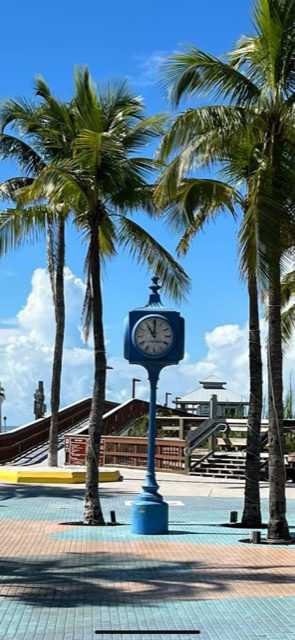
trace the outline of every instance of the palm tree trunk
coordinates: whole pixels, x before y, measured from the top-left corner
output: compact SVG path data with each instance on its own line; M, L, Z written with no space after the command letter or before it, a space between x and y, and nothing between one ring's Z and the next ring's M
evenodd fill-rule
M54 307L55 307L55 278L54 257L54 240L53 242L54 228L52 220L47 220L47 267L51 288Z
M64 278L65 250L65 222L61 218L58 223L57 253L54 295L54 303L56 327L51 389L51 418L49 442L48 465L53 467L58 466L58 413L60 405L60 395L62 367L63 349L65 325Z
M103 419L105 395L106 371L106 358L103 321L103 309L101 285L101 272L100 257L99 234L99 226L94 223L91 229L91 233L89 259L89 263L92 291L92 306L94 349L94 382L93 395L89 423L89 443L87 448L86 471L86 482L84 508L84 524L91 525L105 525L99 498L99 462L100 444L103 426Z
M269 508L270 514L268 526L268 540L286 540L290 539L288 524L286 518L285 473L283 450L283 403L282 362L281 317L281 295L280 268L278 263L274 271L269 292L269 314L268 353L269 410Z
M248 422L245 482L244 509L241 523L247 527L261 527L260 492L259 488L260 468L260 438L262 403L262 366L259 316L258 297L256 277L249 277L248 285L249 301L249 358L250 380L250 393Z

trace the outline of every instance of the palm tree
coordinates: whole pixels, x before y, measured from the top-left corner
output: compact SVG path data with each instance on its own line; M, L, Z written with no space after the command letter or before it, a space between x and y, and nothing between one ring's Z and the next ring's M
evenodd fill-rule
M258 166L251 174L249 181L250 194L249 205L243 219L241 234L241 255L254 277L258 273L260 288L268 293L269 322L268 351L269 386L269 456L270 512L268 535L269 540L281 540L290 538L286 519L285 474L282 444L283 436L282 369L281 314L281 283L280 279L283 257L286 250L294 245L294 164L295 44L295 0L256 0L253 15L255 33L242 37L223 61L190 45L182 52L167 61L164 80L170 91L171 100L177 105L184 95L207 95L221 97L230 104L226 107L218 107L219 117L223 113L225 128L231 118L246 123L255 121L260 131L262 142L256 151ZM197 148L205 150L205 142L193 138L192 143L174 165L174 172L177 176L188 163ZM203 115L203 121L214 113L214 107L207 107ZM186 134L178 130L175 134L182 142L189 133L187 128ZM212 149L214 141L211 134L209 141ZM243 140L243 126L239 127Z
M98 489L98 468L100 441L102 431L105 393L106 361L101 283L102 260L116 255L116 243L126 248L140 265L144 263L161 277L165 290L178 299L188 291L188 279L183 270L167 251L148 233L127 215L143 209L152 214L154 210L152 198L153 188L147 180L158 166L148 158L137 157L136 153L146 146L148 142L162 134L166 116L161 114L145 118L144 109L141 99L133 96L125 82L113 83L98 91L91 80L87 69L76 70L74 96L70 104L70 119L66 133L72 140L70 145L72 156L61 160L53 160L35 179L33 185L23 190L19 196L19 206L45 199L54 206L66 205L73 211L77 228L83 233L88 245L86 261L86 291L84 307L85 332L87 338L92 321L94 345L94 384L91 411L89 421L89 444L87 454L87 473L84 512L84 524L104 524Z
M2 159L14 159L28 177L15 178L5 181L0 187L0 197L17 203L18 193L21 188L32 184L33 180L48 163L69 154L69 140L65 135L69 120L68 106L54 99L42 78L38 77L35 84L35 93L43 99L43 104L28 102L24 99L2 101L0 108L1 125L3 132L8 125L19 133L19 138L3 133L0 138L0 155ZM36 235L36 230L47 227L47 266L51 285L56 325L51 386L51 414L48 461L49 466L58 466L58 415L60 404L60 399L65 321L64 278L65 254L65 221L69 211L64 207L52 207L48 204L31 207L29 211L23 212L21 218L15 216L15 210L10 211L6 222L1 231L4 243L3 249L6 250Z
M47 226L47 267L51 285L56 325L51 388L51 414L49 440L49 449L48 462L49 466L57 466L58 442L58 414L60 403L60 394L65 323L64 283L65 247L65 220L64 215L60 214L55 222L58 211L47 206L30 210L25 222L25 215L23 215L22 220L16 219L13 210L9 211L6 222L1 228L3 251L19 246L24 241L28 241L36 236L37 229L44 230ZM44 168L45 164L41 156L31 147L23 141L7 135L2 135L0 139L0 154L3 159L17 157L20 166L24 169L30 169L31 175ZM32 183L34 178L21 177L21 178L7 180L0 185L0 198L16 202L18 190ZM36 171L34 172L30 166L32 157L36 159ZM26 153L26 162L21 161L25 151ZM18 120L22 119L18 114Z
M243 190L247 183L253 162L253 138L246 140L232 148L228 141L228 131L222 143L214 161L224 164L221 172L228 182L224 182L214 179L205 179L183 178L179 186L174 182L170 185L170 164L160 178L156 193L156 199L160 207L166 207L168 220L172 226L181 225L184 231L178 246L178 253L182 255L186 254L195 235L203 229L205 222L215 219L218 214L230 212L235 218L237 207L245 214L248 207L249 194L245 194ZM248 422L245 479L245 501L242 521L245 526L256 527L261 525L260 493L259 488L260 466L260 431L262 404L262 366L257 285L256 280L244 264L244 275L248 283L249 307L249 355L250 377L250 396ZM171 149L170 131L165 135L161 145L161 159L166 160L166 148ZM167 183L168 185L169 199L167 204ZM220 133L216 128L215 137ZM221 136L225 136L223 127ZM173 152L177 150L173 143ZM172 164L177 162L177 155ZM178 126L177 118L174 127ZM196 160L192 156L192 163Z

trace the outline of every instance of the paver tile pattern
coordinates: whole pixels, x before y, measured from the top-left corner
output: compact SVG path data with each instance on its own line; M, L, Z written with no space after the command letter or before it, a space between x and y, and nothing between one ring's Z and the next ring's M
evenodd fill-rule
M111 509L115 509L120 527L84 527L77 524L83 517L83 489L51 486L2 485L0 491L0 638L22 640L88 640L95 637L121 639L120 629L130 630L129 638L164 638L174 640L181 637L177 631L181 629L188 631L186 639L198 637L205 640L230 640L295 639L295 546L256 546L239 542L250 535L248 530L224 528L221 524L228 521L230 509L241 513L243 502L239 497L216 497L170 496L170 530L168 536L136 536L130 533L131 503L135 496L113 486L102 490L102 503L107 520ZM288 500L288 518L291 530L295 534L295 500ZM262 500L264 515L267 522L267 500ZM149 631L141 636L132 635L132 630ZM104 634L102 630L113 630L113 636ZM200 637L188 632L200 629ZM165 630L171 632L167 635L154 633ZM101 631L101 635L95 635L95 630Z

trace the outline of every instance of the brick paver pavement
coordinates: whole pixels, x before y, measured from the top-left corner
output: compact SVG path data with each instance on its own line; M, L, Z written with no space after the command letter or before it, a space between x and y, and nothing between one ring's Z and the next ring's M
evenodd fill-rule
M102 503L107 518L110 509L115 509L120 526L97 528L68 523L81 520L83 508L83 489L48 486L2 485L0 492L0 638L22 640L89 640L94 637L121 639L120 630L130 630L129 638L165 638L175 640L180 637L176 630L201 630L200 637L189 634L181 637L189 639L199 637L203 640L259 640L266 639L295 640L295 546L284 547L254 546L239 542L250 535L248 531L225 528L219 525L229 520L229 511L234 509L241 512L243 500L235 497L216 497L170 496L170 533L165 536L135 536L130 533L130 503L134 498L116 485L102 490ZM288 516L291 532L295 530L295 500L288 500ZM131 630L149 630L149 635L133 636ZM170 631L169 635L155 634L156 630ZM267 501L263 500L262 505L267 519ZM104 634L102 630L113 630L113 636ZM101 635L95 635L95 630L102 631Z

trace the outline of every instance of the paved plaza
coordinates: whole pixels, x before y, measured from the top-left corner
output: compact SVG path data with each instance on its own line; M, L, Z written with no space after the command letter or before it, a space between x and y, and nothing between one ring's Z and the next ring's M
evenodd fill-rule
M236 509L241 516L243 483L206 483L182 476L162 475L161 490L170 504L170 534L161 536L135 536L130 533L130 506L140 488L142 472L124 471L125 481L102 486L101 495L105 516L109 521L109 511L115 509L120 526L99 528L79 526L83 511L83 488L79 486L10 485L2 483L0 491L1 562L0 567L0 638L19 640L89 640L93 638L123 638L119 630L131 631L125 638L151 638L219 640L295 639L295 547L252 546L238 542L249 535L248 530L229 529L219 526L229 520L229 512ZM295 487L287 488L289 523L295 537ZM262 489L262 505L267 522L267 484ZM181 637L178 630L201 631L199 636L190 633ZM150 634L132 635L132 631L148 631ZM114 631L110 636L102 631ZM165 635L154 631L171 632Z

